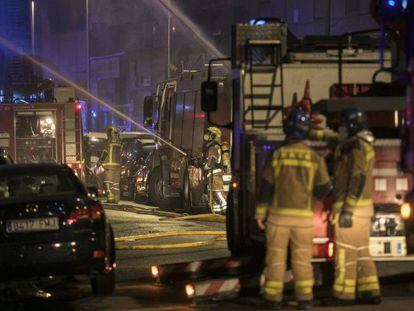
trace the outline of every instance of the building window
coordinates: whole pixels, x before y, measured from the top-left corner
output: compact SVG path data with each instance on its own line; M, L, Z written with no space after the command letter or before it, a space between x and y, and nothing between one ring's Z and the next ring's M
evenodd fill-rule
M345 15L352 15L359 14L360 12L360 0L346 0L345 11Z
M300 15L300 13L299 8L294 8L293 11L293 23L299 23Z

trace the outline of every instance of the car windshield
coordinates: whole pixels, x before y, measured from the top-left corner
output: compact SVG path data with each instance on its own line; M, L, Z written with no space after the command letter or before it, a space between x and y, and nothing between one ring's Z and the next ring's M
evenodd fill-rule
M34 198L41 198L65 195L77 195L82 194L82 189L74 177L63 171L58 171L42 172L38 169L34 171L26 170L20 172L14 170L0 171L0 203L5 201L14 200L24 200Z

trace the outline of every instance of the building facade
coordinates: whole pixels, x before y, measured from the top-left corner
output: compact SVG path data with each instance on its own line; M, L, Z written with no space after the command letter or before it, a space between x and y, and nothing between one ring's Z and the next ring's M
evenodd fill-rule
M42 60L63 73L82 87L89 88L96 95L137 122L142 123L142 109L144 97L153 94L159 82L186 69L201 69L210 57L217 56L217 51L223 55L229 55L231 44L231 25L240 22L246 22L255 17L277 17L289 23L290 30L298 37L309 35L340 34L351 31L377 27L370 17L370 0L220 0L210 1L188 0L75 0L67 1L45 0L35 0L35 52ZM126 129L134 129L130 122L116 116L111 110L91 101L86 110L89 130L102 130L111 123L118 125ZM164 6L171 3L171 11ZM0 0L7 3L15 1Z
M16 0L12 1L4 0L0 0L0 36L10 42L25 53L31 53L30 1L26 0ZM26 64L19 55L12 51L11 51L0 45L0 96L2 96L14 87L23 88L29 78L27 74L28 69ZM20 96L17 93L13 96Z

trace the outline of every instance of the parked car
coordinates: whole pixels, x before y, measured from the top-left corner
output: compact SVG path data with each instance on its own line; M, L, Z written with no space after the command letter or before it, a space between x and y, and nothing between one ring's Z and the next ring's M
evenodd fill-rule
M14 165L0 165L0 279L6 280L23 279L29 279L46 276L62 276L89 275L94 295L108 295L113 292L115 285L115 246L112 228L107 219L103 207L95 197L96 191L86 189L68 166L55 164L16 164Z

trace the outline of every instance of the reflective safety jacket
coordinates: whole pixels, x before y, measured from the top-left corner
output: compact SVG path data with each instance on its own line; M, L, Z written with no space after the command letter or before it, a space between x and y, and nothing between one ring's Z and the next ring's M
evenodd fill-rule
M354 136L341 141L339 135L333 132L318 131L314 131L310 134L315 138L327 141L331 143L336 143L336 147L334 155L334 186L333 193L335 202L332 208L338 211L342 209L352 212L355 216L370 217L373 215L373 202L372 198L373 184L373 180L372 175L375 162L375 153L373 145L374 139L373 134L368 131L363 131Z
M122 145L121 141L117 140L112 140L108 141L107 149L103 151L102 159L103 165L104 168L111 167L120 167L121 165L121 161Z
M256 219L267 219L268 222L277 225L312 226L314 195L318 196L323 197L330 191L330 180L324 159L308 146L305 141L288 142L283 146L275 151L271 159L266 165L263 174L259 198L259 202L256 207ZM316 192L322 193L321 195L317 195Z

